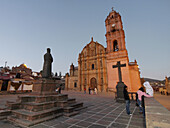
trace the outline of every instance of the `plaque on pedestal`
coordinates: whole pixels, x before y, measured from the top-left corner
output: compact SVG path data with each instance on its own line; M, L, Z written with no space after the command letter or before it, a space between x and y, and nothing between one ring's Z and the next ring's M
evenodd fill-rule
M32 94L35 95L53 95L57 94L55 90L56 90L57 83L56 80L52 79L48 78L50 79L46 78L41 78L37 80L34 82L33 90Z
M123 83L125 82L118 82L116 87L117 91L116 103L117 102L124 103L125 102L124 95L123 90L124 92L124 86L127 86Z

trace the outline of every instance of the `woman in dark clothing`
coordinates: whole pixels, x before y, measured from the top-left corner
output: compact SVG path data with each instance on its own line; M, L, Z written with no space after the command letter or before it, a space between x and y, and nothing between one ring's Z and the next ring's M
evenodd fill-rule
M128 115L132 115L130 112L130 100L129 95L127 90L127 86L125 84L124 89L124 98L126 102L126 111Z
M91 91L91 90L90 86L88 89L89 91L89 95Z

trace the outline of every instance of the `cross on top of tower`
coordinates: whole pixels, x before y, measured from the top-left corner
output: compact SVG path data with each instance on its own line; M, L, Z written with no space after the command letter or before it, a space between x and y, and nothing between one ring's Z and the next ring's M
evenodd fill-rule
M113 10L111 11L115 11L112 9L115 7L110 8Z
M91 41L93 41L93 37L91 37Z

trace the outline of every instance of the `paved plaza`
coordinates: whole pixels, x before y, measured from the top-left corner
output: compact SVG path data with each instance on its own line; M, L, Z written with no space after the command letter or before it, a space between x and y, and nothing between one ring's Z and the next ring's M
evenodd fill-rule
M159 92L155 92L154 94L154 98L161 104L170 111L170 95L166 96L168 95L161 95L161 93Z
M119 103L115 102L113 94L109 93L93 95L85 94L83 92L69 91L63 91L62 93L68 94L69 99L70 98L76 98L76 100L80 102L80 101L84 103L84 107L85 106L89 107L81 111L78 115L70 117L66 117L62 116L58 118L51 120L32 126L31 128L86 128L136 128L144 128L145 126L145 121L142 114L139 114L139 108L135 106L135 102L131 102L131 111L132 115L131 116L126 114L125 105L124 103ZM0 99L2 104L0 104L0 108L5 106L3 105L5 101L5 100L9 99L11 101L15 100L17 97L17 95L0 95ZM5 128L22 128L19 126L17 126L11 123L6 120L1 120L0 123L0 127Z

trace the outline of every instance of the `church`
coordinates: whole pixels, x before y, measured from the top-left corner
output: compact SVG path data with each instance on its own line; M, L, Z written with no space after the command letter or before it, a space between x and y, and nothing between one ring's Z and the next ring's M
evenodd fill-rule
M125 36L122 23L121 17L119 13L112 9L112 10L107 17L105 21L106 33L105 35L106 39L107 47L102 46L99 42L93 40L93 36L90 42L86 45L80 53L78 59L78 66L74 66L73 64L70 65L70 69L69 73L66 74L65 81L65 87L66 89L70 89L82 91L85 89L88 90L89 86L92 89L96 88L100 92L107 92L109 91L116 92L116 86L120 79L119 77L118 68L113 68L113 65L117 65L117 62L121 62L119 63L122 64L126 65L125 67L121 67L121 77L124 84L128 86L128 91L132 92L136 92L141 86L140 74L137 62L136 60L133 62L129 62L128 52L127 51L125 41Z

